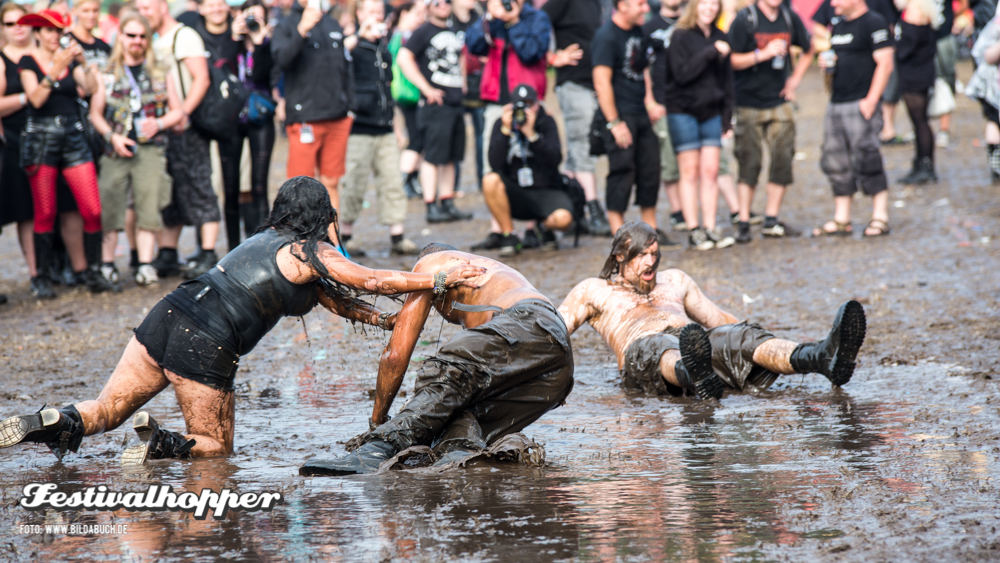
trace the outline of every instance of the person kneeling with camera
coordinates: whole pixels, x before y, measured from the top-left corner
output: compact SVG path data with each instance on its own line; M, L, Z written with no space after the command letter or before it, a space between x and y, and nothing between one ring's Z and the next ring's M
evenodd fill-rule
M537 221L542 247L554 249L558 247L553 230L566 230L572 223L574 205L559 169L562 155L556 122L538 103L538 95L533 87L521 84L515 87L512 94L512 102L503 106L502 118L494 124L490 139L488 157L492 172L483 178L483 194L491 213L499 225L502 232L492 232L482 246L488 248L500 248L500 256L510 256L520 251L522 245L513 228L512 219ZM529 228L526 239L537 235Z

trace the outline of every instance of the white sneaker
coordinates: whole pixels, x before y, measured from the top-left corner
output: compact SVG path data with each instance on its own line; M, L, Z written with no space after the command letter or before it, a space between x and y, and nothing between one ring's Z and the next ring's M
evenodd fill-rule
M707 236L714 244L714 248L719 249L726 248L735 244L735 239L731 236L727 235L723 235L720 228L717 227L713 229L706 229Z
M100 267L100 273L106 280L112 284L117 284L119 281L119 273L115 265L102 264Z
M938 131L935 137L935 143L936 147L941 148L948 148L950 141L950 134L946 131Z
M148 286L158 284L158 276L155 268L149 264L143 264L139 266L135 275L135 280L138 286Z

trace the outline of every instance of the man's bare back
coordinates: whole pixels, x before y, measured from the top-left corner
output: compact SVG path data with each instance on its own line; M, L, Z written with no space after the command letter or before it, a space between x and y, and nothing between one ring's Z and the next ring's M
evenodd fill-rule
M722 310L704 295L693 279L681 270L672 269L656 273L656 286L647 294L640 293L632 285L622 280L611 281L598 278L590 278L577 285L569 294L558 309L571 333L588 321L602 336L615 353L621 370L625 351L631 343L641 337L662 332L667 329L680 329L693 321L707 328L739 322L734 316Z

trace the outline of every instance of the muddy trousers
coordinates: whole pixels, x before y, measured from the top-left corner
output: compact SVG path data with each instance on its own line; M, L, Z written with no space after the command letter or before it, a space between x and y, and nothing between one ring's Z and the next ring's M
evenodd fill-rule
M367 435L364 441L385 440L400 450L417 445L433 446L439 455L456 448L482 448L505 435L521 430L550 410L562 404L573 387L573 361L567 328L553 306L545 301L530 299L518 303L479 327L463 330L442 347L437 355L427 360L416 382L414 396L396 416Z

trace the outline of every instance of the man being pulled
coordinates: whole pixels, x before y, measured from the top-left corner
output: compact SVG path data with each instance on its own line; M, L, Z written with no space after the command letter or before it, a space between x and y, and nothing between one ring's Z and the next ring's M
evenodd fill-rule
M438 290L465 284L485 271L460 260L451 262L448 270L434 274L370 270L344 259L329 242L328 227L336 224L336 214L325 187L314 179L300 176L290 179L281 187L267 223L204 275L184 283L154 306L129 342L123 356L98 398L57 409L47 408L34 414L11 417L0 423L0 449L24 442L45 443L60 459L68 451L77 451L83 437L114 429L165 388L172 383L187 426L187 435L164 430L145 412L136 413L133 424L141 443L126 449L121 462L126 465L141 464L147 459L222 456L233 452L235 406L234 381L240 356L249 353L263 336L273 328L281 317L306 315L318 302L339 316L390 329L396 319L346 294L351 291L385 294Z
M831 331L824 341L799 344L778 338L758 325L739 321L709 300L687 274L677 269L657 272L660 256L656 231L644 223L634 222L622 226L613 240L611 253L599 277L584 280L571 291L558 309L571 333L588 320L604 338L616 355L624 387L658 395L692 393L703 399L721 398L725 387L738 390L765 390L782 374L821 373L837 386L845 385L853 375L857 355L865 337L866 319L862 306L857 301L848 301L839 308Z
M436 243L425 247L413 272L435 272L466 263L486 269L488 273L477 280L478 287L461 287L415 292L408 296L396 319L394 331L381 358L376 385L376 395L369 432L359 437L363 445L340 459L311 461L300 468L300 475L345 475L376 472L381 464L403 449L418 445L433 446L439 465L462 460L506 435L521 430L548 411L562 404L573 387L573 361L568 332L555 307L518 272L493 260L461 252L448 245ZM462 325L464 329L441 347L437 355L428 359L416 381L414 396L391 421L386 415L398 391L415 346L432 306L449 322Z

